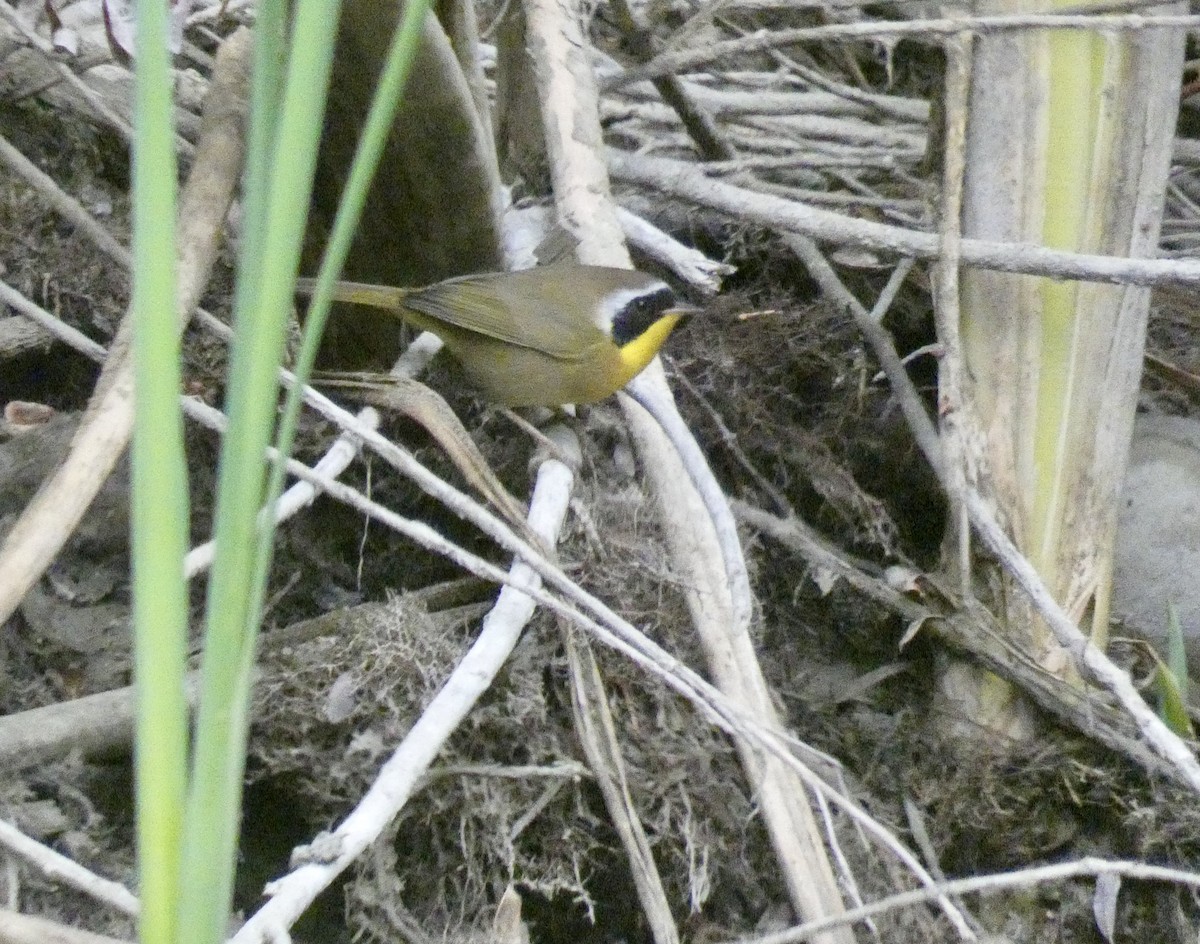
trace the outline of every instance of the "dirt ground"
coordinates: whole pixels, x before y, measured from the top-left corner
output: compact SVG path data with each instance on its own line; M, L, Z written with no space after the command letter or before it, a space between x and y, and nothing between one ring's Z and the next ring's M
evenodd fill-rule
M930 692L941 649L926 633L900 648L905 621L841 583L822 588L804 560L749 529L743 533L757 601L755 639L786 722L804 741L838 760L848 792L950 876L995 871L1092 855L1195 867L1200 860L1200 817L1194 799L1045 716L1034 742L965 752L939 736ZM541 614L526 632L510 664L390 833L295 929L297 942L466 940L486 923L510 875L522 894L534 941L649 941L623 855L572 731L562 626ZM344 816L477 630L480 608L495 592L333 502L322 500L280 533L266 622L246 795L237 908L253 911L265 881L286 871L291 849ZM723 253L740 267L713 318L694 320L667 348L678 399L728 493L771 509L766 481L825 538L879 570L890 564L936 569L946 514L937 487L851 319L823 300L801 266L767 239L727 231ZM730 743L677 697L610 652L599 652L635 798L688 940L721 940L776 928L790 920L764 828ZM119 469L77 537L0 635L0 712L8 715L129 684L126 472ZM559 550L567 570L693 666L703 664L615 407L601 403L580 424L586 451L577 506ZM105 876L134 885L129 751L119 749L0 769L0 814ZM109 342L127 301L126 275L16 178L0 174L0 262L5 280L100 343ZM0 402L33 401L59 411L44 430L0 441L0 532L6 529L61 453L98 373L95 364L62 344L39 342L0 361ZM0 106L0 132L118 232L128 230L128 162L121 142L80 119L31 100ZM1099 942L1090 881L967 900L986 930L1015 942ZM1200 903L1168 885L1129 881L1119 898L1118 940L1194 941ZM531 443L505 422L462 394L449 397L502 479L516 494L525 494ZM130 938L130 925L44 877L21 869L19 888L0 878L24 910ZM384 503L436 525L493 560L498 553L389 470L357 466L347 476ZM1156 297L1150 347L1158 356L1200 375L1194 296L1166 291ZM206 431L188 433L194 539L207 536L217 443ZM189 389L219 404L225 367L220 346L195 328L187 333L185 375ZM934 340L928 294L911 279L888 321L904 354ZM841 823L842 848L865 899L895 889L894 866ZM913 911L878 919L878 939L893 942L950 939L950 930L934 913ZM388 419L384 429L452 480L453 469L414 423ZM1147 379L1147 397L1176 412L1193 413L1197 391L1156 375ZM864 300L877 296L887 275L846 269L848 283ZM308 419L298 451L303 459L318 455L331 431ZM932 407L935 363L925 355L910 367ZM204 304L223 315L231 276L226 264ZM1135 646L1117 654L1143 672ZM339 681L351 678L355 695L339 700ZM767 313L740 321L728 315L749 309Z

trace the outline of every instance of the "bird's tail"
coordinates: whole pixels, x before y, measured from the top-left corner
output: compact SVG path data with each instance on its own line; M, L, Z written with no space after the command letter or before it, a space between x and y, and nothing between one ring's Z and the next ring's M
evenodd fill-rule
M333 284L332 300L364 305L389 310L394 312L402 306L404 298L409 294L409 289L352 282L338 281ZM296 281L295 292L300 295L311 296L315 293L316 279L301 278Z

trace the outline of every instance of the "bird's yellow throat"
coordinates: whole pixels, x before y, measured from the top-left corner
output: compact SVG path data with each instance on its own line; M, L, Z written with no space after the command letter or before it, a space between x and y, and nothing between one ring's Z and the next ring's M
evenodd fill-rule
M620 348L620 358L625 376L620 385L622 386L643 370L657 353L673 329L683 317L681 314L666 313L641 334Z

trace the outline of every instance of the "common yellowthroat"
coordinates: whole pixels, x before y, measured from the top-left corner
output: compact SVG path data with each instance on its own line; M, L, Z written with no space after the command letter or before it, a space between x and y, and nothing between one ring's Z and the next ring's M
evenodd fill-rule
M416 327L436 333L486 399L504 406L552 406L599 401L620 389L648 365L677 323L695 309L679 303L670 287L660 279L632 270L559 263L525 271L477 274L449 279L424 288L406 289L347 282L335 283L333 299L385 309ZM296 292L309 296L315 287L312 279L299 279Z

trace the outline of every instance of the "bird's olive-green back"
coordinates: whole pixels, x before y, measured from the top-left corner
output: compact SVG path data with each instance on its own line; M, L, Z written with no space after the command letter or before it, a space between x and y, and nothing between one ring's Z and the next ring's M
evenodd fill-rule
M563 263L519 272L478 274L452 279L406 294L401 305L440 323L541 352L561 360L575 360L593 353L597 344L612 341L600 303L613 292L643 292L660 281L637 271Z

